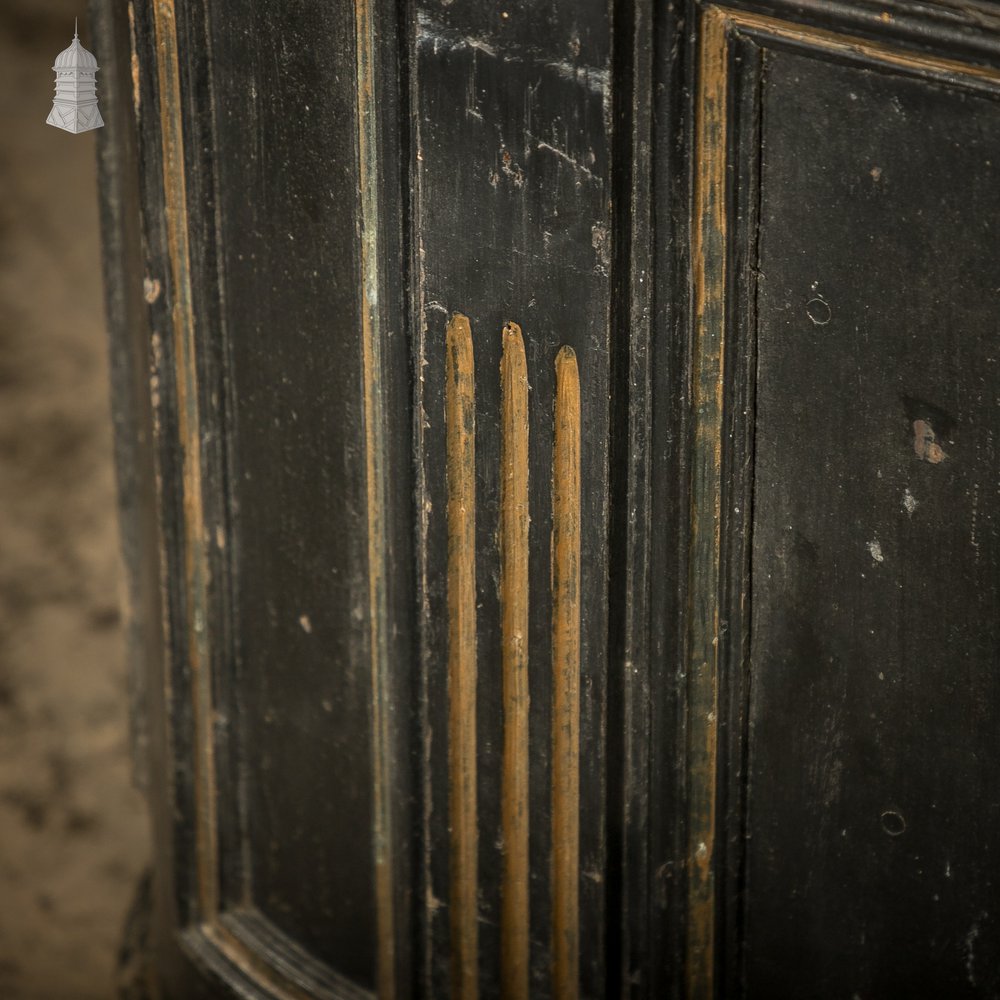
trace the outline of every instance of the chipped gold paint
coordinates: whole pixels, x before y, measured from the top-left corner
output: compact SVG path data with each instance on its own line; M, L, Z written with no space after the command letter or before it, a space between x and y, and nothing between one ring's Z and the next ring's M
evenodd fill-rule
M721 437L726 273L726 115L728 42L725 16L713 7L702 16L701 25L695 125L694 224L691 232L695 327L693 369L694 444L691 507L690 599L687 654L688 692L688 768L689 802L686 983L688 1000L708 1000L714 993L715 918L713 861L716 826L718 671L717 650L719 615L717 590L720 554Z
M579 995L579 812L581 516L580 471L580 387L576 355L572 348L563 345L555 361L556 387L553 456L551 557L553 706L552 725L552 993L554 1000L575 1000Z
M201 928L203 934L227 960L253 982L266 985L268 996L278 1000L313 1000L313 995L278 973L263 958L260 953L251 948L228 928L216 921Z
M501 405L500 520L503 717L504 729L501 797L503 857L501 896L501 994L505 1000L528 1000L530 967L529 912L529 771L528 588L529 503L528 492L528 380L522 331L515 322L504 326L501 367Z
M140 66L137 53L135 27L134 4L129 2L127 8L130 38L130 64L133 93L133 102L134 112L137 118L140 111L140 85L139 70Z
M372 714L374 873L377 928L377 993L385 1000L390 1000L396 993L394 883L391 843L392 817L391 733L387 716L390 696L388 680L389 664L386 583L387 564L384 517L386 490L384 434L385 417L382 378L382 336L378 295L379 279L378 235L380 212L378 189L379 168L377 145L378 108L375 98L375 36L369 0L355 0L355 18L357 59L357 106L360 198L361 320L364 396L368 545L369 628Z
M856 38L820 28L790 23L768 16L747 11L727 10L723 12L720 8L709 8L736 30L741 29L773 38L805 43L829 52L863 57L896 67L928 73L960 76L993 83L1000 81L1000 68L974 65L932 55L898 50L882 42Z
M445 401L448 550L447 577L448 620L449 776L450 880L449 894L452 995L456 1000L476 1000L478 993L478 916L476 746L476 693L477 679L475 541L475 404L473 348L470 324L465 316L456 313L447 325Z
M194 741L193 761L196 821L195 845L199 908L203 920L211 920L218 911L218 881L214 749L207 610L208 570L203 509L195 324L192 308L181 101L176 28L173 0L157 0L152 10L157 50L165 214L171 274L171 317L177 402L178 437L182 455L184 590L188 664L192 678Z
M939 464L947 458L947 454L937 442L937 436L932 426L926 421L920 419L913 421L914 442L914 450L917 458L932 464Z

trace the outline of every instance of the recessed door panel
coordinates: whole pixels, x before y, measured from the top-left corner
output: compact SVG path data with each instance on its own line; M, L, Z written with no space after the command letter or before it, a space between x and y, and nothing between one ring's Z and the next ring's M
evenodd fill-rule
M762 70L756 393L754 456L745 963L749 996L795 996L986 995L998 985L996 854L999 810L991 785L1000 746L994 711L1000 700L1000 595L1000 481L997 476L1000 260L1000 99L958 83L780 50L765 53Z

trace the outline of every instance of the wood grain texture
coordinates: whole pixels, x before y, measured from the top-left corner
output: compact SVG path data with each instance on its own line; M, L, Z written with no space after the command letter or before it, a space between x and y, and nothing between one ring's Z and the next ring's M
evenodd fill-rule
M505 1000L527 1000L530 988L529 827L529 705L528 660L529 592L528 557L529 533L528 452L528 378L522 331L515 322L504 325L501 367L501 486L500 515L502 652L504 731L502 798L503 871L501 891L501 991Z
M477 658L476 629L475 514L475 379L471 328L467 317L457 313L450 319L446 333L446 378L445 407L448 507L448 586L449 782L450 868L449 894L451 941L452 993L456 1000L474 1000L478 995L478 849L476 724Z
M688 767L689 801L687 874L688 886L686 978L688 1000L707 1000L714 995L715 939L715 892L714 865L716 821L719 605L721 462L725 326L726 239L727 23L720 10L711 8L701 16L695 126L694 209L692 252L694 331L692 393L693 428L688 625Z
M314 1000L319 991L302 987L292 979L276 976L272 964L265 959L263 950L249 947L224 924L216 920L206 924L204 928L204 937L216 947L219 953L251 982L258 984L264 984L275 1000ZM367 1000L371 995L361 991L344 991L345 1000Z
M858 57L906 70L915 70L925 74L943 74L956 76L968 82L983 81L991 84L1000 81L1000 69L987 65L983 66L931 53L909 51L884 41L855 37L817 25L802 25L751 10L729 10L714 6L712 16L723 17L731 29L746 31L764 40L781 40L804 44L829 54ZM883 22L891 25L892 18L889 14L889 21Z
M390 710L388 618L386 588L387 581L385 512L386 500L386 456L381 317L379 289L380 166L378 157L379 105L376 95L376 43L371 0L355 0L357 71L358 168L360 195L361 336L363 361L365 456L366 471L370 665L371 671L374 876L377 926L376 992L384 1000L391 1000L396 994L394 865L392 859L392 812L391 733L387 716Z
M904 953L903 936L936 941L933 918L924 926L907 913L905 935L883 917L885 901L912 890L911 913L920 912L920 889L881 841L910 834L900 801L907 786L890 747L874 772L896 776L893 800L877 805L865 779L843 777L869 754L866 726L898 733L905 744L922 700L914 688L900 693L911 709L901 710L860 678L844 687L865 657L866 637L893 619L901 592L917 603L909 577L899 577L882 605L852 612L864 625L837 625L858 587L872 591L869 604L879 604L878 584L900 513L912 520L919 502L907 487L888 527L851 462L858 448L878 462L876 480L902 476L902 454L931 468L949 461L945 447L931 450L922 436L930 425L932 444L955 439L957 401L946 407L926 400L952 391L960 378L958 356L975 352L976 306L952 301L944 327L962 326L965 346L928 381L941 332L915 354L895 344L903 314L914 316L903 328L918 329L934 307L914 295L893 299L894 271L909 275L928 267L920 249L965 232L948 256L964 261L965 284L976 280L969 225L947 195L921 193L964 167L957 152L943 172L936 158L911 171L923 153L908 148L918 105L931 114L953 87L951 126L938 119L934 134L962 133L954 147L969 151L963 190L981 207L990 201L983 184L994 159L965 128L983 128L987 101L962 122L973 93L994 90L995 69L741 10L712 7L703 12L695 112L693 455L689 649L689 871L687 995L717 996L722 981L750 996L770 996L808 978L819 996L850 990L863 994L945 995L959 989L960 966L923 965L927 944L899 966L869 957ZM897 389L880 381L880 361L859 362L865 351L835 319L828 291L866 252L855 249L849 223L894 250L873 298L864 290L881 271L877 255L852 279L840 313L854 313L853 332L877 330L879 359L892 354L894 371L923 388L899 396L912 439L898 456L870 437L873 417ZM748 656L747 719L733 712L725 752L718 745L721 669L737 671L741 644ZM853 889L843 897L843 869L861 867L863 857L881 857L896 879L866 900ZM717 828L721 821L732 845L746 832L747 879L718 888ZM878 525L858 548L874 568L829 604L841 585L851 527L858 516ZM752 572L721 606L720 570L740 552L744 534L753 538ZM734 784L725 820L717 814L720 774L738 777L742 769L750 790L742 806ZM749 341L728 343L743 322L726 302L729 295L755 315ZM964 894L964 918L978 942L987 908L976 908L972 889ZM762 191L739 192L739 213L728 219L731 177L756 185L759 159ZM984 522L979 491L974 482L952 508L971 502L973 535ZM857 945L852 932L836 947L829 942L845 927L864 927L854 962L829 962ZM868 846L854 857L831 835L833 825ZM894 659L890 645L874 655L882 681ZM789 386L808 384L808 405L789 399ZM821 912L801 889L823 882ZM804 326L787 308L802 288ZM922 860L935 854L926 836L914 833ZM731 938L721 956L718 923L725 919ZM818 504L843 515L822 527ZM726 108L727 95L745 93L746 107ZM905 72L909 79L878 77L872 68ZM953 775L950 798L961 798L963 781ZM916 565L901 540L896 560ZM869 888L881 881L882 867L863 878ZM858 817L867 813L879 819L859 831ZM931 649L937 636L931 628L920 643ZM879 200L858 191L858 175ZM963 618L955 607L945 615L954 624ZM707 661L712 684L697 676ZM860 688L867 693L858 705L850 691ZM981 985L966 963L967 984ZM737 57L729 46L747 40ZM863 941L883 942L867 953ZM724 571L738 581L739 566ZM868 382L884 391L862 392ZM972 949L977 963L988 951Z
M558 1000L572 1000L579 996L579 951L580 705L581 523L580 498L581 476L580 380L575 352L566 345L557 354L553 452L552 601L553 718L552 743L552 996Z
M202 918L210 921L218 910L218 874L212 682L209 671L208 572L206 558L202 487L201 433L195 321L192 302L185 159L176 22L173 0L157 0L153 7L159 86L164 198L171 281L171 315L175 377L177 433L182 454L184 617L187 633L186 660L191 673L192 711L194 736L191 765L194 771L198 900Z
M380 117L361 123L357 55L359 23L354 5L309 7L294 17L278 5L239 1L239 6L204 5L209 25L199 24L193 7L187 19L188 54L196 53L205 31L212 40L211 83L217 106L214 130L198 145L215 151L197 173L217 176L216 207L201 243L216 247L219 315L208 346L224 367L217 391L226 404L213 439L226 435L226 551L232 566L230 587L229 648L219 636L220 736L231 749L225 787L239 794L226 812L231 832L226 858L236 868L225 896L228 905L254 905L285 936L360 987L375 991L379 972L379 864L395 863L400 843L375 845L376 828L392 837L392 824L378 817L397 785L386 786L384 724L404 716L374 702L394 679L376 675L393 630L380 622L389 583L379 546L398 552L398 522L380 483L384 475L406 467L384 454L373 459L369 440L382 436L381 419L408 425L405 404L380 406L391 339L383 324L384 288L373 287L381 225L378 155L369 138ZM324 95L323 129L299 99L302 85ZM236 116L221 111L254 90L262 97ZM258 38L282 37L276 56L259 48ZM393 540L371 539L372 515ZM191 109L191 129L205 121ZM247 31L230 31L234 19Z
M608 683L607 694L609 869L607 909L622 918L610 921L607 948L608 979L637 994L637 982L649 990L649 955L656 952L658 968L675 968L680 964L650 942L648 914L655 878L650 862L652 826L650 820L652 668L650 641L660 633L648 629L651 539L673 535L678 520L659 511L655 531L651 531L650 506L652 407L652 343L654 294L669 286L668 271L656 267L653 224L652 163L661 163L662 151L653 152L654 95L674 91L659 78L677 61L661 58L663 21L653 0L634 3L613 4L615 124L612 171L615 178L611 327L610 513L609 550L614 567L609 571ZM663 664L669 659L661 651L654 661Z
M406 721L387 702L372 710L374 662L389 658L370 649L379 631L396 651L406 647L405 615L388 627L370 621L375 566L369 532L373 477L365 450L381 428L366 387L383 394L385 330L362 324L361 298L387 312L387 270L367 261L382 288L361 287L359 188L383 184L370 148L364 184L359 177L359 99L354 86L326 87L337 130L306 147L289 135L309 123L283 115L278 97L298 74L315 77L327 71L306 45L291 45L282 68L256 59L251 33L238 37L205 22L202 4L177 10L178 128L186 141L180 163L185 188L190 311L198 320L193 354L204 501L199 532L210 554L205 614L210 639L200 675L211 673L212 713L201 737L187 702L198 679L184 655L193 630L185 613L182 529L190 519L178 517L180 392L174 390L180 355L170 334L153 339L163 452L161 498L170 566L164 577L173 668L169 681L172 771L169 825L160 826L161 843L170 843L175 887L160 894L177 903L185 949L213 953L225 970L233 964L204 937L203 907L190 904L188 884L197 862L199 742L215 741L219 912L250 903L260 909L267 932L255 936L253 990L282 989L290 974L279 962L283 950L311 951L312 966L297 960L294 981L321 997L332 981L338 994L378 989L371 763L377 708L396 738ZM347 63L357 43L355 11L348 9L292 26L316 38L321 31ZM225 103L230 92L271 94L238 120L190 110L207 91ZM180 285L162 265L154 229L150 274L162 279L163 295L151 305L156 330L170 331L157 314L163 300L174 313ZM375 520L394 524L388 545L405 565L406 537L400 548L398 528L410 521L404 488L402 502L393 496ZM266 164L285 141L301 151L274 186ZM135 13L138 57L152 41L156 5ZM162 110L167 102L140 71L141 108ZM391 457L400 434L374 448L376 466L406 469ZM365 217L369 247L385 236L379 206ZM142 159L162 167L161 124ZM398 838L381 856L402 868L406 852ZM279 333L294 329L302 336L293 352L283 350ZM408 427L405 390L389 421ZM384 796L402 802L398 770ZM256 7L246 18L276 18L277 9ZM317 163L331 181L316 193ZM142 118L148 134L155 116ZM383 512L403 508L401 519Z
M608 0L319 4L134 4L134 56L120 91L141 132L142 245L127 252L147 268L155 408L131 442L155 478L144 572L163 589L164 671L150 661L152 795L157 833L157 953L168 1000L231 996L562 997L990 996L1000 990L995 898L997 565L995 304L1000 18L987 4L816 0ZM568 345L578 357L576 612L567 585L566 436L551 424L571 397ZM149 339L118 312L119 337L131 338L147 397ZM114 0L128 51L129 4Z
M144 444L153 439L149 354L150 332L148 304L136 261L142 258L135 118L138 114L138 66L132 5L126 7L127 19L107 3L92 5L92 28L102 59L102 116L109 127L97 131L99 186L107 327L111 341L110 368L115 457L125 589L121 600L128 672L131 749L134 781L143 791L149 787L150 745L149 691L153 662L162 658L162 635L153 623L161 621L156 506L155 452Z
M762 88L761 224L753 541L753 585L743 995L766 998L808 979L815 996L987 997L1000 990L1000 927L996 911L997 792L1000 612L1000 495L997 491L996 229L1000 205L1000 90L983 88L978 77L945 81L925 58L914 73L866 53L843 61L821 35L808 49L769 48Z
M529 969L531 998L552 995L552 666L551 634L552 422L556 351L570 344L588 378L581 388L581 462L590 471L581 484L581 546L587 571L581 580L580 747L589 764L580 776L579 886L580 994L601 996L607 988L605 941L608 925L606 754L608 545L609 356L618 347L609 325L613 241L612 222L610 9L603 0L547 6L524 0L499 8L487 0L448 5L417 0L409 65L412 69L414 289L413 360L418 470L419 588L421 659L427 701L420 769L427 777L424 833L424 965L420 985L428 996L446 996L449 988L447 787L445 783L447 618L444 585L445 509L442 427L445 323L455 309L470 316L476 340L476 570L478 679L477 728L479 851L479 991L484 1000L497 1000L501 992L503 880L502 792L504 721L501 560L497 537L501 503L501 328L512 319L522 327L530 381L528 622L531 751L529 755Z

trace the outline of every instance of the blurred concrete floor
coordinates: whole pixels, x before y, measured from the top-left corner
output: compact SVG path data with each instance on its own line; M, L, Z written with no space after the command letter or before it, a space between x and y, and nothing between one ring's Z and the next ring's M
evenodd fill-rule
M115 951L136 879L148 856L148 832L142 798L131 788L123 640L118 607L120 573L111 446L108 376L100 270L94 134L72 135L44 124L53 97L53 57L71 42L74 16L80 17L82 42L91 48L84 0L4 0L0 5L0 390L0 999L5 1000L74 1000L113 997Z

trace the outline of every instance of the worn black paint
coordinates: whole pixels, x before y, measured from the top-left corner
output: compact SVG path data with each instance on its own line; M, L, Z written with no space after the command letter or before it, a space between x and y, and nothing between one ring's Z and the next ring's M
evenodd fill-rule
M353 13L345 6L329 7L290 22L275 9L253 4L231 6L210 25L213 39L221 270L230 408L229 524L226 529L233 562L235 703L242 803L249 869L237 901L255 905L286 933L361 985L374 986L375 907L373 889L372 790L365 473L360 334L359 254L352 227L343 226L357 212L357 122L353 88L337 85L348 69L308 42L322 36L334 52L353 53ZM254 43L259 36L276 39L267 52ZM260 586L262 580L282 581L278 587Z
M429 564L443 566L445 521L441 447L444 325L452 310L469 315L475 344L477 422L477 555L479 683L478 689L481 996L495 997L499 986L500 760L502 741L498 527L499 371L502 327L510 320L522 325L529 380L530 621L529 626L531 870L531 995L548 996L550 967L551 621L549 537L551 532L551 465L555 354L562 343L574 346L580 363L583 418L583 553L582 746L581 896L582 983L588 996L603 990L604 853L603 726L605 672L609 277L611 265L608 30L603 6L592 2L569 11L526 3L510 5L504 18L493 3L477 3L454 9L423 4L416 17L413 60L417 97L415 217L421 247L416 276L420 326L414 338L422 377L416 404L424 418L419 455L426 490L419 507L429 507L426 541ZM444 580L432 571L422 589L432 811L425 832L430 852L429 888L437 899L447 900L445 727ZM430 924L435 957L425 979L427 995L442 995L448 988L447 912L441 909Z
M997 556L993 285L1000 123L991 85L893 69L745 34L732 47L722 533L716 973L717 996L988 996L997 990L995 830ZM530 386L532 995L548 994L551 435L554 354L566 342L581 360L584 474L581 978L583 996L680 997L683 991L686 826L684 664L687 597L692 116L698 3L408 2L375 3L379 103L376 177L384 213L377 230L387 423L391 748L398 996L448 996L443 329L452 310L470 316L476 349L481 995L498 996L500 694L497 520L501 327L511 319L524 328ZM226 541L210 551L222 925L239 932L265 964L292 969L307 996L342 996L375 983L363 423L354 13L348 6L202 3L178 10L194 301L198 333L207 537ZM156 832L153 961L166 997L270 996L197 929L191 700L182 584L180 482L152 10L136 5L141 113L132 114L126 3L101 0L104 217L121 483L135 620L140 733ZM919 52L995 65L1000 21L991 5L770 0L731 5ZM916 420L948 457L929 463L913 446ZM145 379L151 361L158 381L158 437ZM143 303L142 275L160 280L162 294Z
M788 995L786 983L810 981L797 995L990 996L1000 984L995 911L998 798L991 788L1000 742L996 725L998 614L997 366L996 271L1000 201L1000 99L944 84L782 52L768 55L764 77L753 565L753 610L746 977L750 996ZM933 464L915 453L914 421L930 422L947 457ZM821 297L829 306L820 319L811 318L808 303Z

